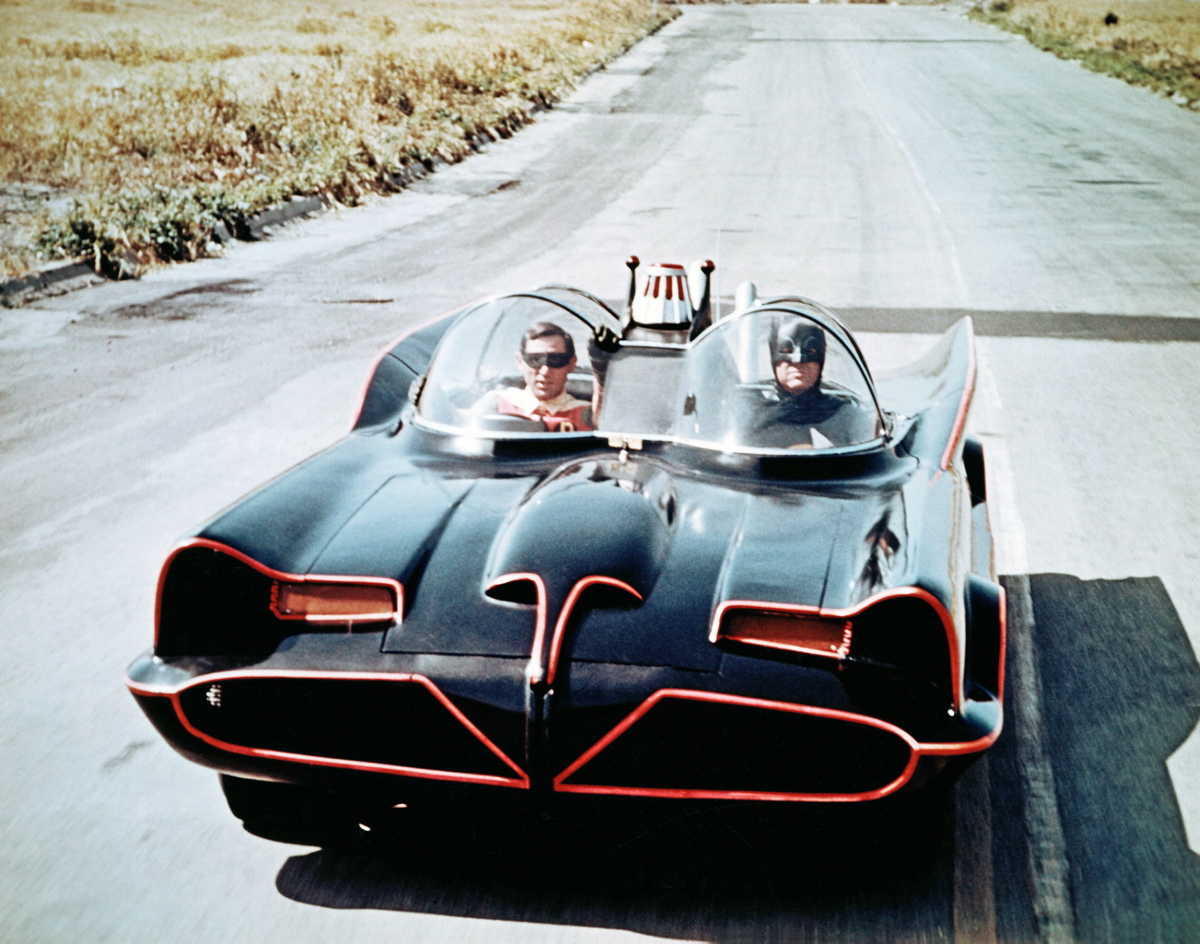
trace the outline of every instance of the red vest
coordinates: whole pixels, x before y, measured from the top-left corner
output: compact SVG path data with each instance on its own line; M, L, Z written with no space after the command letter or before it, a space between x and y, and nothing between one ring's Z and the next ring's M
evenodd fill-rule
M511 415L541 421L549 432L593 431L593 427L584 416L590 408L586 404L568 409L558 413L527 413L501 395L497 400L497 412L506 415Z

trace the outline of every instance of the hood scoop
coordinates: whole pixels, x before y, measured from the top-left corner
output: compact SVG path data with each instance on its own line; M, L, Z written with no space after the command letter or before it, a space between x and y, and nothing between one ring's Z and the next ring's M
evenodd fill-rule
M494 599L508 599L500 578L517 573L539 574L551 599L562 599L578 581L586 577L601 576L622 581L646 599L657 581L669 551L678 502L670 476L651 463L600 459L570 464L534 488L497 532L483 579Z

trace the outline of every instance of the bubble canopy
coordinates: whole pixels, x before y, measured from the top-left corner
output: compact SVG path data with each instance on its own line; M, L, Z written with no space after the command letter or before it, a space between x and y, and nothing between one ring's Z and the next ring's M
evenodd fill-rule
M722 319L688 344L620 341L621 322L614 312L600 300L574 289L550 287L488 300L462 313L440 341L417 402L418 423L431 429L492 439L518 439L562 436L676 442L723 451L766 454L801 450L859 452L882 444L887 428L866 364L851 334L831 311L807 299L776 299Z

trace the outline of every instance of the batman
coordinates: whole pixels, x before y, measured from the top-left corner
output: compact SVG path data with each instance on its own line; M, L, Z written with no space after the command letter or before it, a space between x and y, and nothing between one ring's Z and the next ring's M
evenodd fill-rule
M802 318L790 318L773 325L769 341L773 378L772 388L765 391L760 413L751 424L753 445L782 448L813 448L849 445L871 439L874 434L863 429L863 412L850 393L830 389L823 381L826 352L825 332L814 323Z

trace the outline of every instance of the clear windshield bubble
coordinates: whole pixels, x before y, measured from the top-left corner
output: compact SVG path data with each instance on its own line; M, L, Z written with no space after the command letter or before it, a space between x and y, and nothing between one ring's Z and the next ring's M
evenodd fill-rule
M740 448L793 450L847 447L869 442L880 436L880 418L867 381L859 365L838 337L810 318L790 312L768 310L751 313L725 321L697 341L689 353L680 392L676 430L678 437L735 451Z
M594 430L593 403L596 387L589 348L592 331L584 321L550 301L517 295L488 303L461 318L442 341L430 370L419 403L420 416L435 423L477 431L534 433L583 432Z
M590 323L546 297L512 296L484 304L461 318L446 335L431 365L418 407L423 420L492 437L571 433L646 440L677 440L728 451L831 449L870 443L880 437L882 424L867 378L837 333L796 311L757 310L720 322L689 346L624 343L618 350L601 350ZM595 315L598 324L612 319L607 311Z

